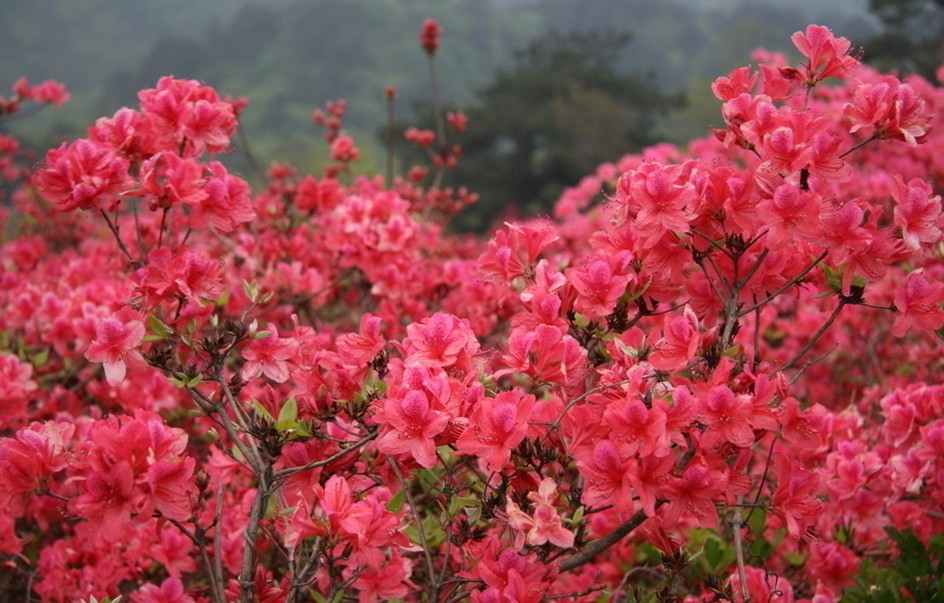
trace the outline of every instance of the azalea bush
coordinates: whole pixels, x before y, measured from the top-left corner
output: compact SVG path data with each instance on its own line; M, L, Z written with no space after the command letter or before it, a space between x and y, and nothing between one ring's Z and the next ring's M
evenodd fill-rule
M343 131L343 101L317 112L335 163L318 175L275 164L257 191L217 159L230 148L245 100L224 98L200 82L165 77L139 95L140 105L98 120L83 139L63 143L36 166L21 160L13 137L0 138L5 189L0 304L0 588L7 600L121 600L142 603L353 601L835 601L845 593L869 601L869 577L884 576L883 597L938 597L944 515L944 228L939 191L944 184L944 138L931 127L944 111L944 91L926 80L879 74L861 63L850 42L814 25L793 36L800 61L764 51L711 86L723 104L720 128L685 148L659 145L604 165L561 196L552 215L503 225L484 241L447 233L448 219L475 195L442 187L443 175L462 153L445 139L467 127L463 115L439 116L436 132L411 130L405 136L429 151L430 165L413 167L408 178L351 176L358 147ZM61 102L67 93L53 83L33 87L23 79L0 104L0 118L29 103ZM433 21L424 24L420 42L433 67L441 32Z

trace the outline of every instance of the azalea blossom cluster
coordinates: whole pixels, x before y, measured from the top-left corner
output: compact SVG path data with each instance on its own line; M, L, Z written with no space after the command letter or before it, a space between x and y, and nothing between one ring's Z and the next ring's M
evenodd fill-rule
M10 591L52 602L125 595L134 603L350 601L592 601L650 587L668 599L693 601L834 601L853 582L863 558L888 559L897 554L884 528L911 528L923 542L944 532L944 217L941 206L943 136L931 127L944 114L944 90L919 78L900 80L861 65L847 40L814 25L792 37L803 61L759 51L758 65L735 70L711 86L722 105L723 128L683 149L662 144L607 164L562 195L552 216L502 225L485 241L448 234L428 208L457 203L457 194L413 180L298 174L291 166L273 165L264 188L256 192L213 157L229 148L243 101L227 101L199 82L166 78L139 94L140 106L97 121L84 139L60 145L26 181L42 198L14 192L15 207L34 219L2 243L0 336L0 547ZM338 143L343 105L333 104L318 119L331 132L333 161L356 161L354 141ZM439 27L426 23L420 41L430 59L439 48ZM437 136L414 128L405 137L427 147ZM462 115L448 117L456 132L466 127ZM732 554L706 563L709 549Z

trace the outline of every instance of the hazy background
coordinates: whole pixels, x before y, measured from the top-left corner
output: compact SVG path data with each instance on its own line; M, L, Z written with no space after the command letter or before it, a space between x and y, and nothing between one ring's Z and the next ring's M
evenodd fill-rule
M566 122L602 138L613 129L621 134L584 151L579 169L617 156L653 139L683 142L719 124L718 106L709 89L710 80L750 61L749 52L758 47L793 53L788 36L812 22L827 26L861 46L889 32L889 10L907 11L928 26L914 7L920 5L939 17L940 0L813 0L332 0L0 0L0 91L25 74L34 84L51 77L64 82L74 96L65 108L2 124L39 150L80 135L98 117L111 114L121 106L136 106L136 91L153 86L161 75L198 79L215 87L222 95L245 96L252 101L240 122L259 162L288 161L305 170L317 170L326 159L320 130L311 124L310 113L329 99L345 98L350 102L344 128L354 135L365 156L358 169L369 172L382 170L384 150L380 134L385 122L384 86L398 88L397 118L405 123L428 120L423 104L429 97L426 57L418 47L417 34L424 17L435 17L445 29L437 59L443 103L470 112L470 137L479 120L481 140L469 140L471 177L486 170L475 163L475 151L518 150L531 143L513 136L499 144L487 128L510 130L497 107L519 105L527 109L519 123L544 110L556 116L532 125L553 129ZM546 198L575 177L548 163L554 144L539 138L528 161L547 164L533 179L554 180L540 191L518 191L515 198L496 201L526 205L534 201L521 196ZM560 79L551 91L536 87L519 91L529 73L535 80ZM607 107L621 113L607 123ZM567 37L573 31L585 32L583 38ZM240 157L229 158L240 169ZM401 154L399 168L409 163ZM530 45L531 54L517 52Z

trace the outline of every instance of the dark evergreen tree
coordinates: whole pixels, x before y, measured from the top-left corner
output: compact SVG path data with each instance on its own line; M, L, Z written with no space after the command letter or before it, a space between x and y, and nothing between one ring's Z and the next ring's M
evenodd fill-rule
M662 93L649 77L618 72L616 65L630 40L630 34L594 30L568 33L552 31L516 52L512 67L498 71L492 82L480 92L477 103L468 111L470 128L461 141L464 153L457 169L450 174L449 181L465 184L480 194L480 201L458 220L461 228L482 229L504 211L523 212L547 211L562 189L594 170L597 165L657 141L657 121L682 103L682 96Z
M903 73L915 73L935 82L935 71L944 61L944 0L869 0L870 11L882 22L882 31L863 45L868 49L864 59L879 69L884 70L895 69Z

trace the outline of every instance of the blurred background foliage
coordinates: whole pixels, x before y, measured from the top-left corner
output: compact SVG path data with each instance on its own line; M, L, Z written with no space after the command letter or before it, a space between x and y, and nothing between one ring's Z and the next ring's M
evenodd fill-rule
M348 99L344 128L357 139L363 157L356 169L377 174L384 164L385 85L397 88L397 123L429 124L427 63L416 39L423 18L435 17L446 31L436 58L443 104L469 114L469 131L452 139L466 150L458 170L449 174L446 184L463 184L483 195L476 211L463 225L478 230L502 213L546 211L548 201L600 163L659 140L682 143L719 124L719 102L710 94L710 80L748 62L750 52L759 47L791 53L789 35L814 21L868 49L865 58L887 68L932 75L941 60L944 0L794 0L790 2L713 0L313 0L82 0L0 0L0 80L5 86L25 74L34 84L51 77L65 82L74 97L63 109L4 124L39 154L64 139L80 136L96 118L136 104L136 92L165 75L198 79L217 88L221 95L246 96L251 102L241 120L244 133L228 163L251 178L244 152L248 147L264 166L273 161L290 162L303 171L319 171L327 159L320 131L310 123L311 112L329 99ZM402 172L411 162L410 148L400 144L396 163Z

